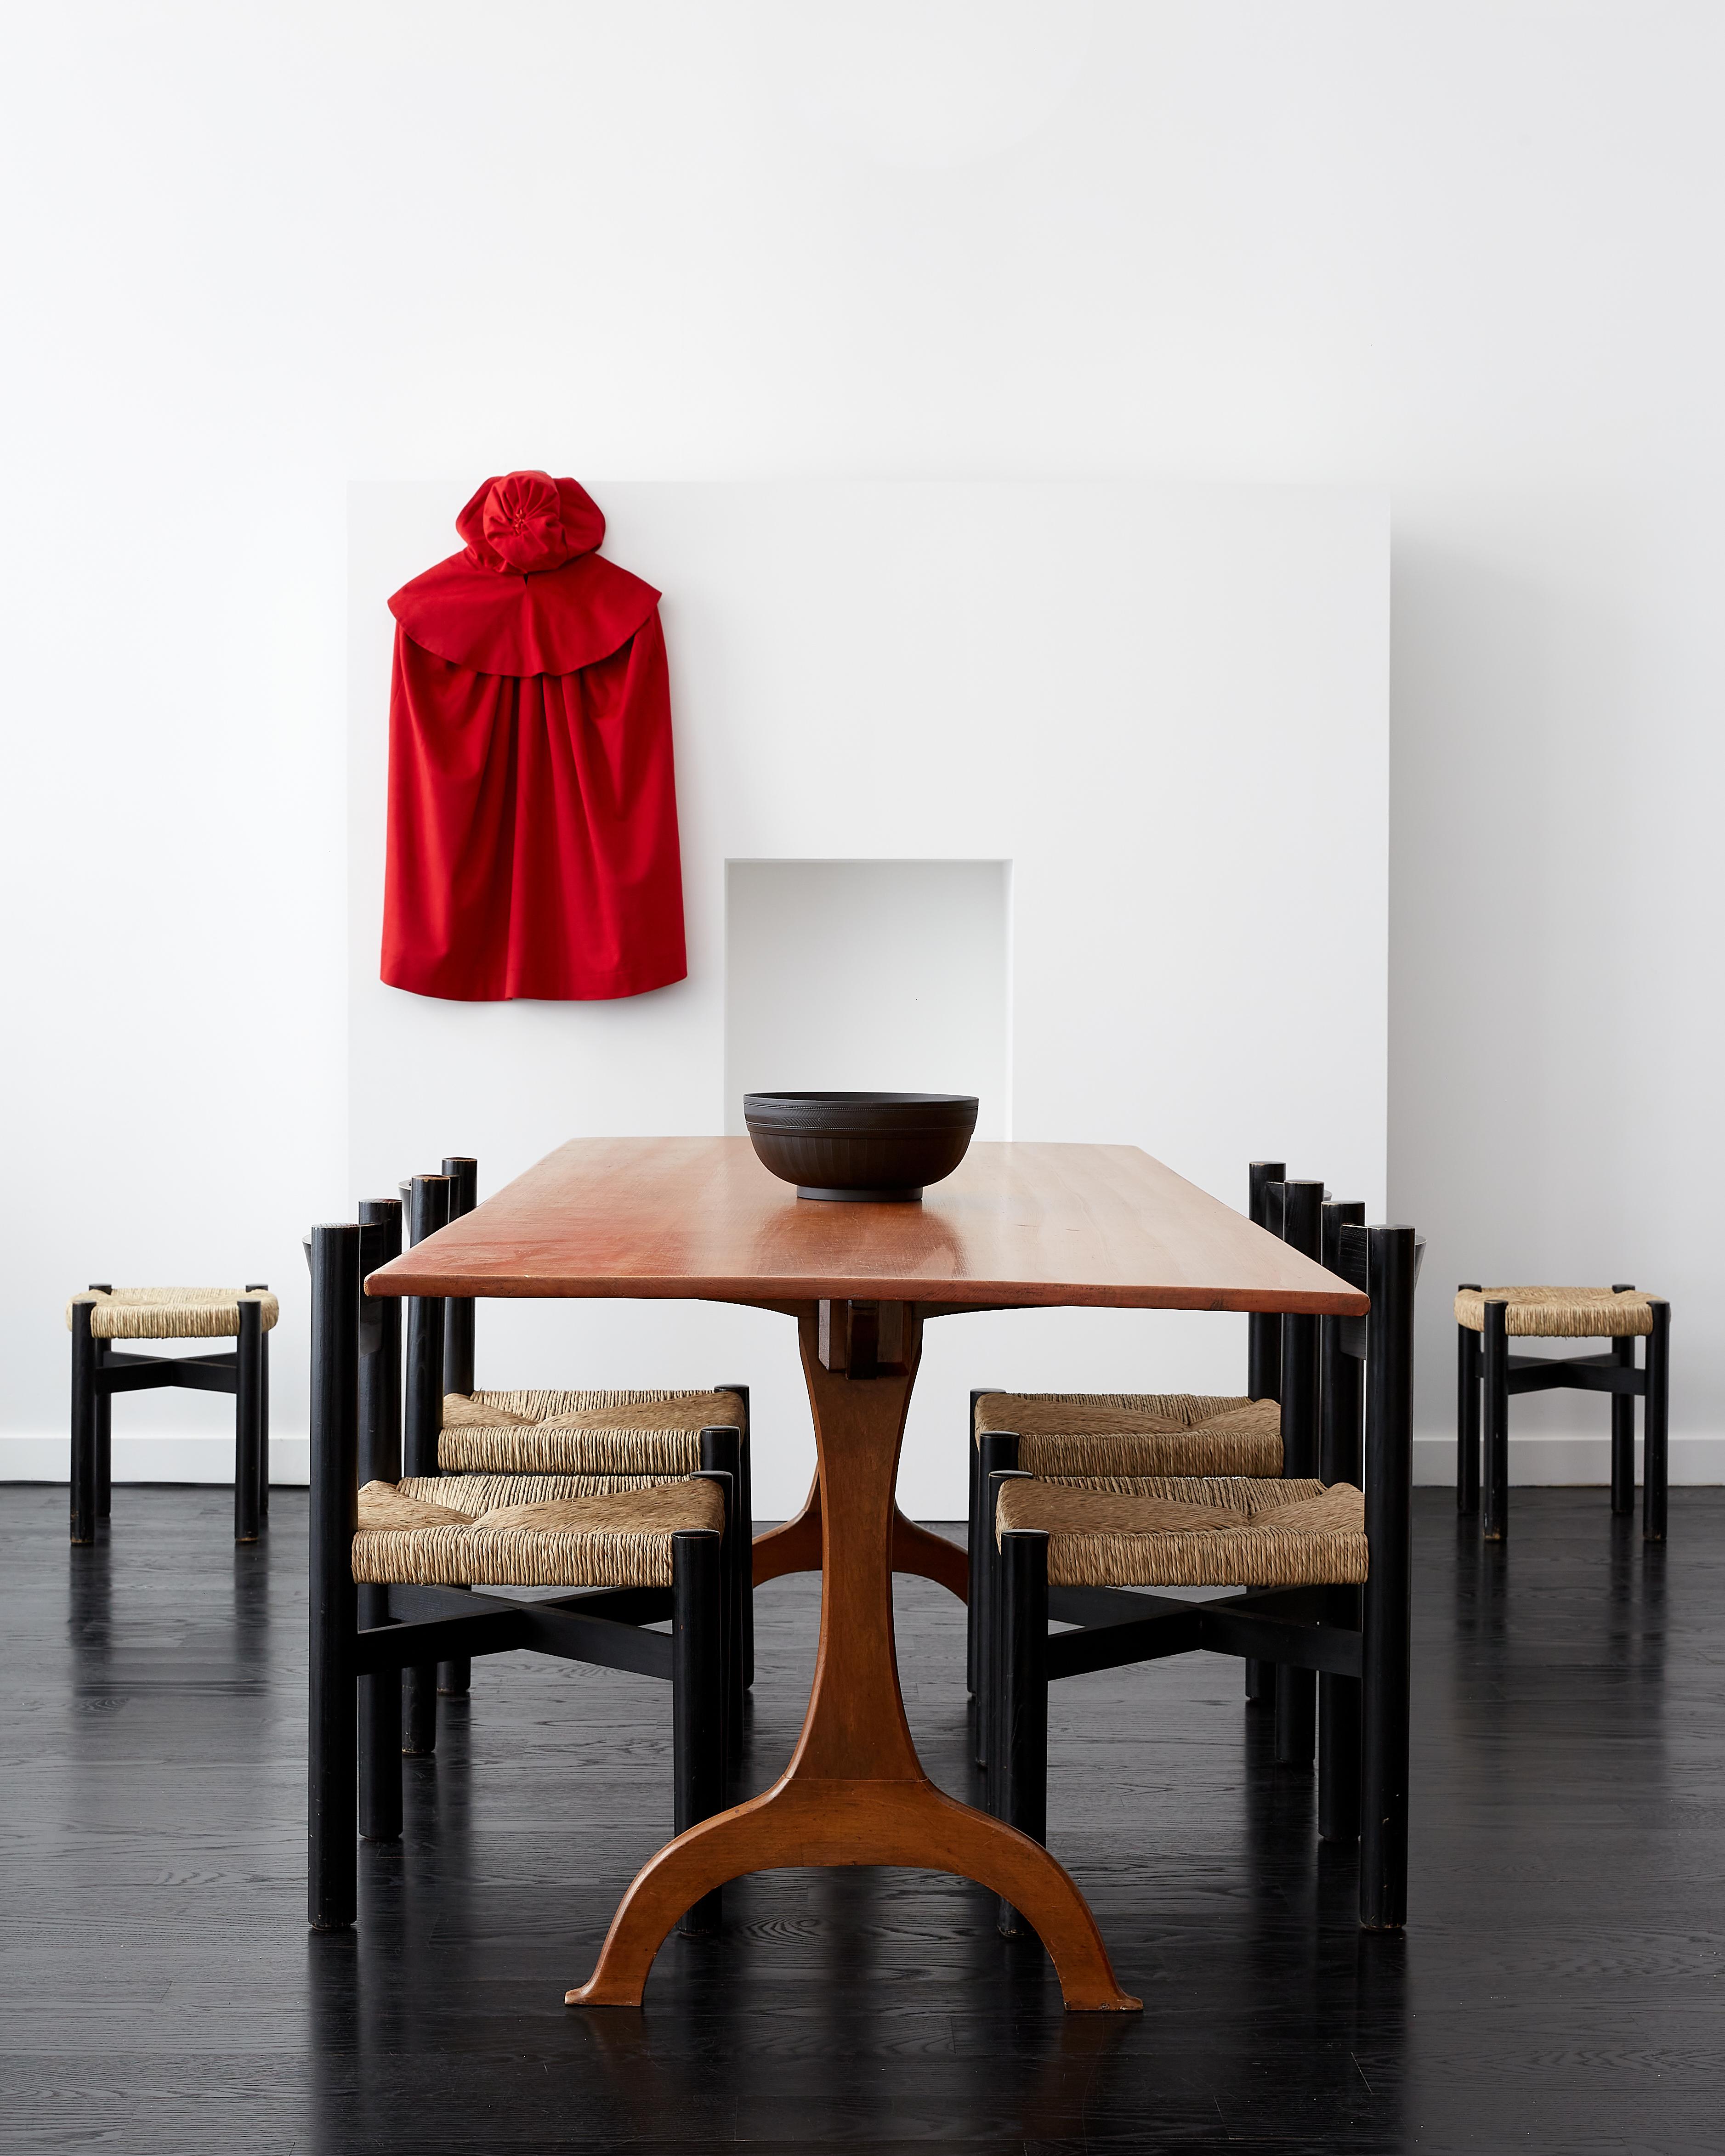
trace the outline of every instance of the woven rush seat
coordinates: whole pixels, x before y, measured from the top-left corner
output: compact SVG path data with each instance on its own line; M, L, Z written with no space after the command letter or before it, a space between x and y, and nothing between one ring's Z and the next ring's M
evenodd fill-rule
M973 1435L998 1429L1019 1434L1019 1466L1040 1478L1224 1476L1279 1477L1284 1465L1280 1407L1275 1399L1191 1394L1011 1394L984 1393L975 1402Z
M90 1331L93 1338L111 1340L144 1339L177 1340L238 1337L240 1329L239 1306L242 1302L257 1304L263 1331L275 1328L280 1315L278 1298L270 1291L201 1287L162 1287L94 1291L69 1298L65 1309L65 1322L69 1331L74 1304L90 1304Z
M700 1466L700 1431L708 1426L747 1428L747 1412L740 1395L727 1391L607 1390L562 1391L526 1389L445 1394L437 1455L441 1469L457 1473L639 1476L661 1478L692 1474Z
M1019 1530L1048 1535L1047 1578L1051 1586L1175 1587L1281 1587L1363 1584L1368 1563L1362 1491L1343 1482L1325 1489L1304 1481L1247 1482L1225 1502L1195 1503L1023 1479L1002 1484L997 1512L996 1537Z
M713 1481L695 1479L555 1499L497 1504L476 1515L416 1494L429 1483L443 1491L443 1478L416 1478L412 1492L387 1482L372 1481L361 1489L352 1559L353 1578L362 1584L585 1587L670 1587L673 1578L673 1537L680 1532L723 1533L725 1500Z
M1598 1287L1522 1286L1464 1288L1455 1295L1455 1314L1458 1324L1475 1332L1483 1332L1485 1305L1500 1301L1506 1304L1506 1330L1508 1336L1559 1338L1627 1337L1650 1335L1653 1329L1652 1296L1646 1293Z

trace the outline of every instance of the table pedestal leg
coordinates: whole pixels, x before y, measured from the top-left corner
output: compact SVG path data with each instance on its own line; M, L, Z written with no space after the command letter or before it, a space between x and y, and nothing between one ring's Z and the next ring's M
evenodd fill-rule
M1019 1910L1049 1950L1070 2010L1134 2011L1141 2004L1118 1987L1092 1913L1070 1877L1039 1843L937 1789L920 1766L905 1717L895 1660L891 1585L896 1536L894 1493L899 1450L921 1341L916 1312L904 1311L903 1361L896 1373L853 1378L822 1367L814 1309L799 1313L800 1342L816 1427L824 1579L820 1637L814 1686L798 1745L784 1776L761 1796L692 1827L662 1849L638 1875L619 1907L591 1979L566 1995L573 2005L639 2005L653 1958L686 1907L729 1880L753 1871L803 1866L892 1865L951 1872L974 1880Z
M796 1517L754 1538L751 1579L755 1588L781 1576L822 1569L822 1516L819 1481L818 1474L803 1509ZM928 1578L964 1602L968 1599L968 1563L967 1553L957 1544L927 1529L894 1507L892 1572Z

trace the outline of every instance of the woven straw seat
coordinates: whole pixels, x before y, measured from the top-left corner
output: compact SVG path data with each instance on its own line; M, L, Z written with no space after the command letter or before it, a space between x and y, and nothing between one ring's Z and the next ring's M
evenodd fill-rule
M1016 1531L1045 1532L1049 1537L1047 1576L1050 1586L1174 1587L1269 1587L1362 1584L1368 1575L1368 1552L1362 1492L1346 1482L1316 1491L1310 1482L1267 1481L1242 1483L1240 1501L1193 1504L1147 1493L1129 1494L1024 1479L1001 1486L996 1534Z
M1509 1336L1558 1338L1625 1337L1650 1335L1653 1329L1652 1296L1645 1293L1597 1287L1523 1286L1464 1288L1455 1296L1455 1314L1458 1324L1476 1332L1483 1330L1485 1305L1501 1301L1506 1304L1506 1332Z
M1284 1464L1278 1403L1237 1396L993 1393L978 1395L975 1409L974 1435L995 1429L1019 1434L1019 1466L1037 1477L1122 1477L1214 1476L1279 1476Z
M671 1586L674 1535L686 1532L723 1532L724 1498L714 1481L695 1479L536 1502L504 1502L475 1515L384 1482L371 1481L359 1493L359 1527L352 1543L352 1578L365 1584L592 1587ZM410 1491L422 1491L433 1478L418 1478Z
M738 1394L720 1391L612 1390L490 1390L445 1394L438 1462L448 1472L511 1475L620 1475L659 1478L692 1474L700 1466L699 1432L705 1427L747 1427L746 1409Z
M239 1331L239 1305L244 1301L259 1305L262 1330L273 1330L280 1318L278 1297L265 1291L241 1291L227 1288L168 1287L94 1291L69 1298L65 1309L65 1322L69 1331L74 1304L90 1303L91 1337L111 1340L141 1339L177 1340L238 1337Z

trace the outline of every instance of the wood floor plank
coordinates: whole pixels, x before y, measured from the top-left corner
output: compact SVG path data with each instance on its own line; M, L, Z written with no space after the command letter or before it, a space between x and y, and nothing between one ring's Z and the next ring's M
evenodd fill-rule
M445 1704L437 1757L408 1763L403 1844L362 1851L360 1928L319 1939L303 1929L305 1499L278 1491L266 1540L236 1552L226 1491L122 1488L105 1543L69 1550L63 1491L13 1486L0 1490L0 2150L278 2156L512 2156L971 2150L1045 2156L1133 2151L1717 2153L1725 2043L1714 1998L1725 1983L1725 1491L1681 1491L1670 1545L1650 1553L1593 1491L1517 1491L1512 1543L1490 1552L1457 1525L1446 1492L1418 1492L1412 1923L1401 1941L1357 1933L1353 1853L1317 1845L1312 1777L1276 1768L1267 1718L1243 1706L1237 1665L1211 1655L1081 1678L1055 1690L1051 1732L1050 1841L1085 1886L1142 2019L1066 2017L1040 1952L998 1939L988 1897L963 1881L893 1871L765 1874L728 1888L723 1936L668 1945L640 2014L570 2014L561 1991L587 1968L623 1886L670 1825L669 1694L650 1681L512 1655L475 1664L471 1698ZM897 1597L908 1715L929 1771L957 1794L974 1794L964 1718L962 1613L937 1589L904 1580ZM765 1787L790 1753L813 1661L819 1586L793 1578L762 1590L747 1785Z

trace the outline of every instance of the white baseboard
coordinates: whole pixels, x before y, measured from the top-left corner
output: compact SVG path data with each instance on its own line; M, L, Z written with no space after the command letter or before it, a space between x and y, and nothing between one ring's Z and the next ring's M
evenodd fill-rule
M1610 1479L1609 1436L1551 1435L1517 1439L1512 1434L1509 1448L1509 1480L1512 1486L1608 1486ZM1669 1480L1673 1484L1706 1486L1725 1483L1725 1436L1672 1437L1669 1450ZM1455 1486L1456 1441L1451 1437L1415 1438L1414 1451L1414 1480L1416 1485ZM1636 1448L1638 1479L1642 1459L1639 1440Z
M113 1441L113 1476L116 1482L232 1485L234 1478L234 1440L230 1435L151 1433L126 1435L116 1432ZM49 1435L0 1434L0 1481L69 1483L68 1435L63 1431ZM306 1486L309 1482L309 1438L305 1433L271 1433L270 1481L273 1486Z
M233 1478L233 1444L230 1436L162 1434L115 1435L113 1473L116 1481L230 1485ZM1608 1437L1553 1435L1510 1440L1510 1480L1512 1486L1607 1485L1610 1477ZM68 1482L67 1435L54 1434L0 1434L0 1482ZM1673 1484L1725 1485L1725 1436L1675 1437L1671 1442L1670 1478ZM271 1485L305 1487L309 1481L309 1438L302 1433L271 1433ZM1454 1486L1455 1445L1452 1436L1415 1439L1413 1477L1416 1484Z

